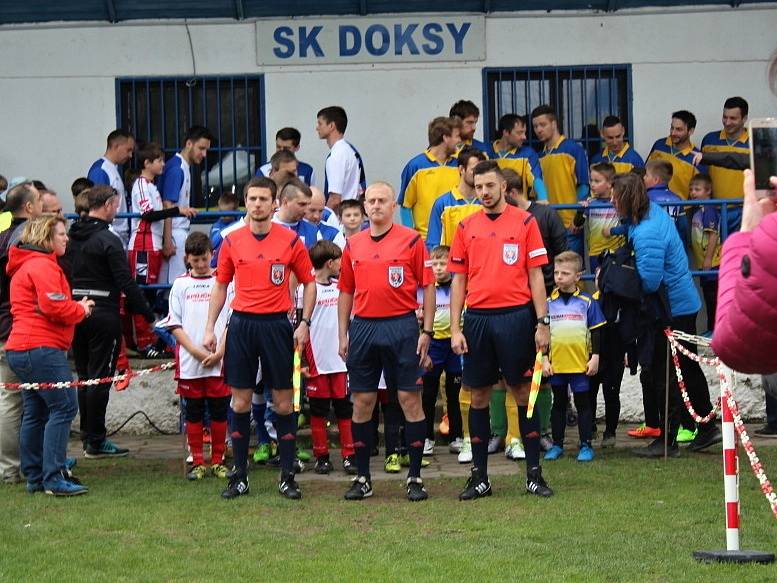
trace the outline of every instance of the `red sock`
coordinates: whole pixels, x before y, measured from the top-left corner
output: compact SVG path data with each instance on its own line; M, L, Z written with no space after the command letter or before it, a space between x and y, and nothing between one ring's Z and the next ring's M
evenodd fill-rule
M338 427L340 435L340 440L342 456L346 457L354 455L355 451L353 446L353 442L351 426L351 419L337 419Z
M193 465L195 466L203 464L203 427L202 422L195 423L193 422L186 422L187 441L193 458Z
M326 418L318 416L311 416L311 432L314 456L317 457L328 455L328 439L326 425Z
M227 421L216 421L211 419L210 423L211 439L211 465L222 464L224 459L226 435L227 431Z

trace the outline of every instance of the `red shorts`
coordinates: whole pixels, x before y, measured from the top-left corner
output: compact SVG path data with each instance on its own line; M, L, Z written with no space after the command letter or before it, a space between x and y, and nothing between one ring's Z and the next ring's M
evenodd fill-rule
M144 251L128 250L128 259L131 272L137 283L149 285L158 283L160 273L163 260L162 251Z
M345 372L323 374L306 379L306 393L309 398L323 398L342 399L347 397L347 373Z
M178 379L177 393L184 398L192 398L196 399L207 398L219 398L231 396L231 391L224 381L223 377L203 377L205 378L187 379Z

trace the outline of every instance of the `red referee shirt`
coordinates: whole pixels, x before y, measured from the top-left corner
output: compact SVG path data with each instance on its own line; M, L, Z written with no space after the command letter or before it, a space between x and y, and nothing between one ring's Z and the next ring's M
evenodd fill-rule
M432 284L434 280L424 242L416 231L395 223L388 232L378 241L373 240L368 229L349 238L342 256L339 288L342 292L354 294L354 314L363 317L389 317L402 315L417 309L417 289Z
M462 273L468 275L466 306L473 308L497 308L517 306L529 303L532 299L528 276L528 269L548 264L547 253L536 221L532 214L510 205L495 219L490 219L485 212L478 212L464 219L457 228L449 257L448 270L453 273Z
M232 310L259 314L285 312L291 310L291 302L288 279L290 270L295 274L300 284L305 284L313 281L312 266L308 253L302 240L292 231L276 224L272 224L266 236L259 238L251 232L250 228L243 228L233 231L226 236L219 250L217 273L217 282L227 284L235 277L235 298L232 304Z

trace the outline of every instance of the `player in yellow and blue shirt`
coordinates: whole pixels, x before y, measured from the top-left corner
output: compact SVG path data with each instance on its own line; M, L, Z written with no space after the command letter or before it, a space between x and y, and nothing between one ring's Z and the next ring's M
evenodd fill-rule
M597 302L579 289L578 283L582 274L582 257L575 252L567 251L556 256L554 263L554 278L557 286L548 299L548 310L551 330L550 353L545 357L543 365L544 373L549 376L554 396L551 419L554 446L544 455L546 460L555 460L562 456L568 404L568 391L571 387L578 414L578 425L580 441L580 448L577 461L593 461L594 453L591 445L592 431L592 411L589 394L589 377L597 375L599 364L599 329L607 323Z
M625 140L625 129L620 119L616 116L610 115L604 119L600 134L605 146L602 152L598 153L592 157L591 163L608 162L615 168L616 173L631 172L634 167L640 168L644 166L644 161L641 157Z
M428 128L429 148L409 161L402 172L400 193L397 201L401 208L401 217L404 225L415 229L422 237L426 237L430 211L435 200L442 194L449 191L459 183L459 175L455 156L460 138L460 122L455 118L437 117L430 122Z
M457 187L437 198L430 212L426 243L429 250L439 245L451 246L458 224L468 216L483 209L475 192L473 170L479 162L487 159L486 154L476 149L467 147L462 149L457 158L460 180Z
M722 118L723 128L720 132L710 132L702 139L701 150L703 154L720 153L735 153L749 156L750 148L749 133L746 126L749 109L748 102L741 97L731 97L724 102ZM708 170L712 183L712 196L716 199L740 199L744 197L743 186L743 171L727 168L720 166L710 165ZM742 210L740 206L728 207L728 233L737 232L740 227Z
M499 119L498 128L499 139L493 142L488 154L489 158L496 160L500 168L513 170L523 179L523 191L528 194L530 189L534 191L536 200L547 201L547 193L542 176L542 171L537 154L531 147L524 145L527 136L526 132L527 128L526 121L520 116L513 114L506 114Z
M541 105L532 111L532 124L535 133L544 146L539 155L543 178L547 191L550 204L573 204L586 199L589 192L588 162L585 150L577 143L560 134L556 113L549 105ZM568 248L582 255L584 246L582 231L573 225L576 210L562 210L558 212L568 231Z
M488 148L487 144L474 138L480 113L479 109L472 101L466 100L459 100L450 107L449 116L453 118L458 118L461 122L461 139L459 145L459 151L467 146L475 148L483 152L487 152Z
M702 166L696 167L693 163L694 157L699 151L691 141L691 137L696 127L696 117L691 112L684 110L673 112L670 129L670 135L666 138L661 138L655 142L647 159L649 161L657 159L665 160L672 164L673 171L671 181L668 185L669 189L687 201L690 181L698 172L707 173L706 167Z

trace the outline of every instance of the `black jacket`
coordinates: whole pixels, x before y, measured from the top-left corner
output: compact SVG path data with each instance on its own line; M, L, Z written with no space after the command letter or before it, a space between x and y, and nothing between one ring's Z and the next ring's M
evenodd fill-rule
M10 248L17 242L21 232L23 224L26 222L27 218L14 218L9 228L0 233L0 342L6 342L10 334L12 322L10 296L10 276L6 273L6 269L8 262L8 255Z
M530 213L535 216L547 252L548 264L542 267L546 288L552 290L555 286L554 281L554 258L562 252L567 250L567 239L566 230L558 214L555 209L546 205L537 204L536 202L531 202L527 210Z
M143 315L150 323L156 319L144 296L131 274L126 253L119 238L109 230L109 223L94 217L85 217L74 222L69 231L69 241L67 251L60 264L68 277L74 297L79 300L85 294L95 301L95 309L107 309L118 313L121 293L126 296L125 305L128 311Z

